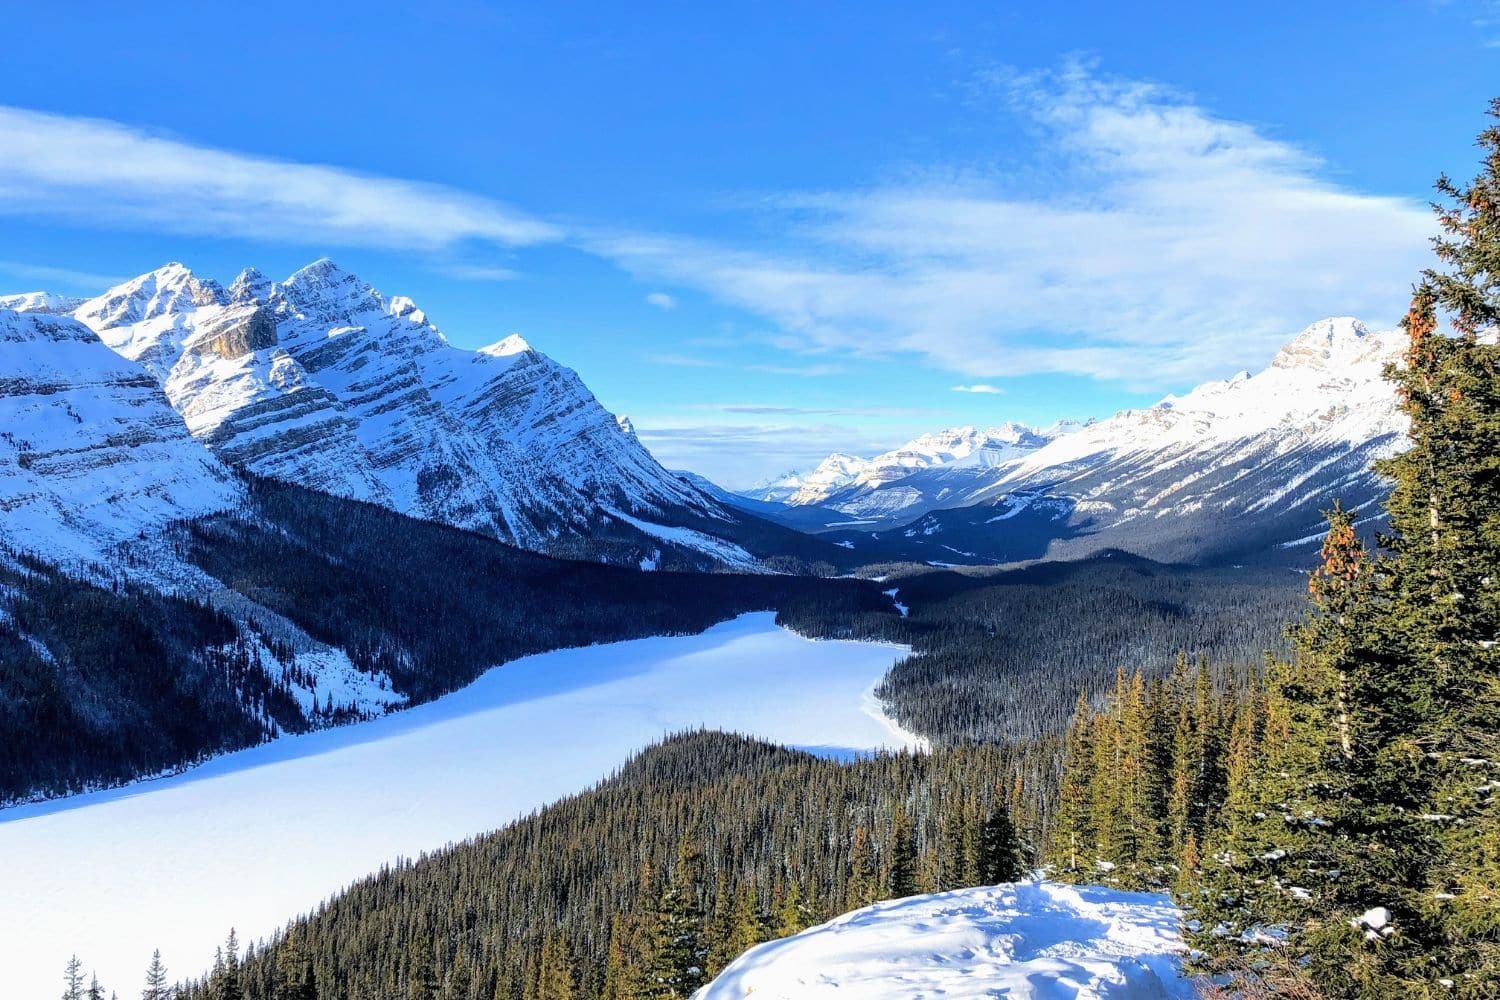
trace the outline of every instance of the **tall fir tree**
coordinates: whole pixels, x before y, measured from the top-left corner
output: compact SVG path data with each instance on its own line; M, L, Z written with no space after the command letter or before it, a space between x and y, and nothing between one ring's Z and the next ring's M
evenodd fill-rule
M142 1000L170 1000L170 992L166 970L159 950L154 950L145 977L145 982L141 996Z
M1384 632L1395 668L1374 680L1412 708L1391 720L1393 726L1413 726L1410 737L1398 742L1420 779L1429 855L1421 886L1409 894L1410 926L1427 934L1390 963L1407 983L1450 996L1490 996L1500 978L1500 818L1495 789L1500 787L1500 533L1500 351L1494 339L1500 322L1500 102L1499 98L1489 107L1493 123L1479 134L1482 171L1466 185L1441 176L1436 187L1445 202L1436 207L1441 234L1433 243L1441 266L1425 271L1404 324L1410 341L1404 365L1392 368L1410 424L1410 448L1382 466L1396 482L1388 506L1391 531L1380 576L1388 603ZM1438 314L1450 318L1454 336L1438 331Z
M72 955L67 963L64 976L65 984L62 1000L83 1000L84 988L84 982L81 962L77 955Z

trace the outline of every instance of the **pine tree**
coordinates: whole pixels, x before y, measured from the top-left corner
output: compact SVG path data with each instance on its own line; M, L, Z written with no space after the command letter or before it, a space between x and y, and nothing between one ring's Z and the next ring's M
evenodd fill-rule
M77 956L73 955L68 962L65 969L65 989L61 1000L83 1000L84 988L83 981L82 964Z
M703 984L708 958L701 909L698 902L701 879L701 859L695 838L689 833L680 846L676 867L660 898L654 917L651 963L642 995L652 1000L684 1000Z
M143 1000L169 1000L170 994L166 970L161 958L160 951L155 949L145 977L145 985L141 995Z
M855 829L850 854L845 910L853 910L868 906L876 900L878 890L874 855L867 827L861 825Z
M537 986L535 995L537 1000L574 1000L576 995L574 962L566 941L560 934L552 933L545 939L540 956Z
M92 975L90 979L90 983L85 993L86 1000L104 1000L104 991L99 983L96 975Z
M997 884L1017 881L1025 877L1025 864L1020 839L1010 815L1004 805L997 799L983 825L981 836L979 879L982 884Z
M1064 879L1079 879L1091 868L1096 838L1091 816L1094 782L1095 753L1092 738L1097 725L1085 692L1081 690L1066 737L1063 754L1063 769L1047 858L1057 876Z
M1388 505L1391 531L1379 577L1388 600L1383 635L1391 655L1371 691L1407 708L1389 722L1408 731L1391 738L1389 782L1410 793L1414 774L1424 800L1416 812L1427 819L1416 844L1426 860L1420 883L1400 901L1408 911L1392 921L1400 948L1382 949L1381 962L1407 985L1440 986L1448 996L1485 996L1500 977L1500 810L1493 790L1500 779L1500 536L1500 352L1493 339L1500 322L1500 124L1492 124L1478 136L1484 164L1476 179L1462 186L1442 176L1436 186L1447 203L1436 208L1442 235L1433 243L1442 268L1425 271L1404 324L1410 342L1404 366L1392 368L1410 424L1410 447L1381 468L1396 481ZM1450 318L1456 336L1439 333L1437 313ZM1489 114L1500 123L1500 100L1494 101Z
M911 819L904 809L898 808L893 816L887 890L889 898L903 898L917 894L917 858L915 838Z
M317 994L312 963L303 946L301 936L294 930L289 932L278 950L272 990L272 1000L316 1000Z

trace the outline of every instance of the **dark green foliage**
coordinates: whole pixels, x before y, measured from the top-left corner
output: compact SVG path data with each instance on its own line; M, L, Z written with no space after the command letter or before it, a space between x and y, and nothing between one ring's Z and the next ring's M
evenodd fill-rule
M1390 529L1372 560L1355 537L1352 514L1334 509L1321 567L1311 580L1312 604L1295 634L1296 657L1271 672L1260 733L1237 736L1231 758L1244 787L1233 787L1226 828L1209 854L1198 908L1206 931L1222 926L1228 933L1199 935L1210 964L1274 986L1303 979L1331 996L1492 998L1500 994L1500 686L1500 395L1500 348L1490 341L1500 312L1500 124L1480 134L1486 161L1478 179L1462 188L1442 178L1437 186L1450 203L1437 209L1443 235L1434 243L1445 270L1425 272L1403 324L1410 343L1403 364L1388 369L1410 423L1410 448L1380 467L1395 483L1386 507ZM1438 331L1438 312L1451 316L1455 336ZM1245 931L1277 934L1274 949Z
M906 727L938 740L1025 738L1061 732L1073 716L1073 698L1081 687L1092 700L1107 693L1120 664L1142 669L1148 680L1168 673L1180 653L1205 657L1246 677L1260 667L1266 652L1285 649L1282 629L1300 611L1299 576L1285 569L1214 569L1160 564L1119 552L1080 562L1045 564L1007 572L929 572L887 579L881 587L899 586L900 600L911 607L909 624L915 654L894 667L878 692L895 716Z
M107 585L86 582L26 558L8 568L0 558L0 588L9 617L0 616L0 803L23 798L38 791L73 792L175 766L262 740L275 726L296 729L303 719L294 702L247 657L228 618L202 605L117 580Z
M1192 881L1198 861L1198 845L1209 830L1217 830L1230 790L1230 732L1239 724L1256 725L1259 700L1236 670L1214 669L1203 663L1190 670L1183 659L1169 680L1147 683L1141 673L1118 672L1113 690L1102 709L1094 711L1082 697L1064 742L1064 761L1045 858L1054 876L1069 881L1100 882L1132 889L1166 888Z
M1026 809L1014 825L1031 831L1045 819L1036 790L1056 764L1051 747L970 746L937 750L933 755L884 755L844 764L738 737L704 733L677 737L630 760L615 777L499 832L383 871L330 901L242 961L241 977L247 1000L265 1000L280 969L310 961L318 997L401 996L411 982L452 983L456 968L471 982L470 1000L509 995L536 1000L547 968L567 956L579 998L679 996L761 938L792 932L842 911L856 868L869 875L871 900L888 895L896 860L912 849L917 871L926 869L954 810L964 811L977 867L985 856L983 832L1004 804L998 791L1021 779ZM192 985L191 1000L214 998L210 985ZM855 865L858 841L870 861ZM411 973L424 968L430 948L432 975ZM910 828L910 840L899 844L897 834Z

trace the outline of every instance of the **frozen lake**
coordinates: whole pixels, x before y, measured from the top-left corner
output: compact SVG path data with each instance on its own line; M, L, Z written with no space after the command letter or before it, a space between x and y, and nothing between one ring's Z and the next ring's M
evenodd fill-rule
M361 725L288 738L219 758L190 772L117 789L0 811L0 923L9 999L49 1000L60 993L63 966L73 952L121 997L137 995L153 948L160 948L172 978L203 972L231 924L244 941L262 936L383 863L495 828L609 775L630 753L672 732L699 726L754 734L773 741L836 753L913 746L920 742L882 716L871 690L905 648L877 643L810 641L775 626L773 614L745 614L697 636L649 639L540 654L493 669L468 687L429 704Z

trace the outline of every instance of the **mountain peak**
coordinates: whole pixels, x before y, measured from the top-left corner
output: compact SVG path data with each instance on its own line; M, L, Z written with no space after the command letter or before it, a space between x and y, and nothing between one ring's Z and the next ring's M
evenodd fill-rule
M1355 317L1331 317L1319 321L1306 328L1283 347L1271 362L1272 367L1285 368L1309 365L1323 365L1339 359L1348 360L1363 350L1371 331Z
M210 279L200 279L188 268L179 262L170 262L160 267L122 283L83 303L76 309L76 314L95 328L139 322L222 302L225 293L218 283Z
M230 285L228 290L231 301L243 304L262 299L268 294L271 283L256 267L250 266L242 270Z
M493 357L507 357L526 352L531 351L532 347L525 339L516 334L511 334L493 343L479 348L476 353Z

